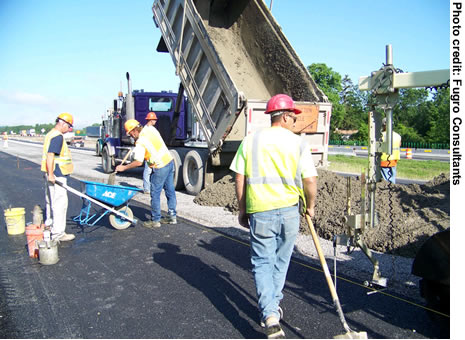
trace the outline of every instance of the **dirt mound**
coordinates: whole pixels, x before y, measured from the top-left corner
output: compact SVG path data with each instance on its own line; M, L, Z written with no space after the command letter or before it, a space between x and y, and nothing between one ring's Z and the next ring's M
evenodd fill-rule
M410 257L414 257L421 245L432 235L450 227L450 179L448 174L442 174L424 185L412 184L407 185L391 184L384 181L377 184L376 197L376 208L379 220L379 225L364 234L364 240L369 248L378 251ZM324 238L330 240L337 234L345 233L343 219L347 206L347 178L329 171L318 170L318 194L315 212L314 224L319 235ZM220 206L236 214L238 213L238 204L235 196L234 179L233 175L227 175L217 182L203 190L194 200L195 204L210 206ZM360 213L361 182L359 178L353 178L351 182L351 203L352 214ZM301 233L308 233L304 222L301 218Z

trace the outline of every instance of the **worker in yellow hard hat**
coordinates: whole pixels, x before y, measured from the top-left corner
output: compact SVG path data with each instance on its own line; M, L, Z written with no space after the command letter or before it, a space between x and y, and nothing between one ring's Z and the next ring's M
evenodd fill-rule
M230 167L236 174L235 180L236 194L239 205L239 224L250 229L251 257L261 319L261 324L264 328L268 338L283 338L284 334L279 322L284 312L279 305L283 297L282 293L291 256L300 225L299 202L300 197L301 210L313 218L317 187L317 174L308 142L301 137L291 132L301 111L296 107L292 98L284 94L278 94L268 101L265 113L269 115L271 120L271 127L259 130L245 137L239 147Z
M3 146L6 148L8 148L8 137L7 132L3 132L2 136L3 142Z
M70 152L64 137L64 133L68 132L72 128L74 120L72 115L68 113L61 113L56 119L55 126L45 137L42 157L41 170L44 174L46 182L46 218L54 220L51 229L52 239L62 241L70 241L74 239L75 235L66 233L66 219L68 204L68 198L66 189L59 185L56 181L66 184L69 176L73 171L73 165Z
M144 162L143 182L143 186L144 194L150 194L150 176L153 170L149 167L147 162ZM155 126L158 119L156 113L154 112L149 112L146 116L145 118L147 122L145 126L145 128L150 129L156 129Z
M147 126L143 128L137 120L132 119L125 122L124 126L127 134L136 140L136 145L133 151L134 159L130 164L124 165L119 165L115 168L117 172L122 172L129 169L141 166L145 160L152 171L150 175L151 215L151 220L143 222L143 226L150 228L156 228L161 226L161 224L177 224L176 211L176 206L177 202L174 185L174 161L159 132L152 126ZM163 189L167 198L168 212L168 216L162 219L161 213L160 196Z

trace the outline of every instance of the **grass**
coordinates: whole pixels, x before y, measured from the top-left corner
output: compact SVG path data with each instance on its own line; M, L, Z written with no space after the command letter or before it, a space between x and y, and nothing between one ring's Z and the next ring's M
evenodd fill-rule
M442 173L450 173L450 163L430 160L424 161L402 159L398 161L397 170L397 178L417 180L430 180ZM328 169L334 171L353 173L360 174L364 168L368 168L368 159L354 156L334 155L328 155L329 166Z

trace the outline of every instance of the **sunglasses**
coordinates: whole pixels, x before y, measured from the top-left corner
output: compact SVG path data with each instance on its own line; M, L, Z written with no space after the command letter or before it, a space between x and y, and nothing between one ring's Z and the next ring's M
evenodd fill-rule
M287 114L287 118L288 117L292 118L294 123L296 122L297 118L295 115L291 114Z

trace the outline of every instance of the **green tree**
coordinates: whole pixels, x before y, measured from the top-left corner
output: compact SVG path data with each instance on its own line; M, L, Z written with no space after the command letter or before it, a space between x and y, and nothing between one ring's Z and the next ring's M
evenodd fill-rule
M399 100L393 111L394 127L396 128L398 124L402 124L406 127L410 127L414 129L420 137L423 135L429 130L429 122L427 106L428 96L428 90L421 88L423 89L401 89L399 92Z
M358 131L356 134L352 135L350 139L365 143L367 143L367 142L369 138L368 119L368 115L367 117L366 122L361 121L359 126Z
M351 130L360 128L362 121L366 124L368 117L366 109L367 103L367 94L363 93L359 90L357 85L354 85L351 79L346 74L342 80L342 90L340 94L341 104L344 105L345 113L345 117L342 128Z
M429 108L430 112L430 128L427 134L428 141L432 143L444 143L449 144L450 142L450 88L438 90L433 96L433 100Z
M340 97L340 93L342 90L341 79L342 79L340 74L334 71L324 63L314 63L307 67L307 68L312 77L320 88L325 94L333 106L332 108L331 123L330 127L333 132L336 128L342 128L345 117L345 111L344 107L341 103Z

